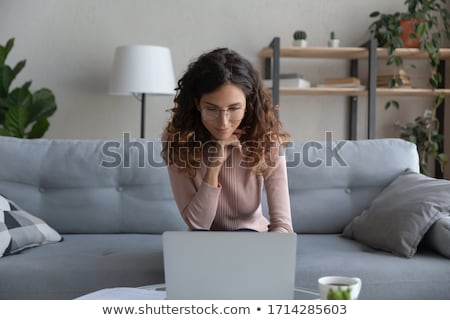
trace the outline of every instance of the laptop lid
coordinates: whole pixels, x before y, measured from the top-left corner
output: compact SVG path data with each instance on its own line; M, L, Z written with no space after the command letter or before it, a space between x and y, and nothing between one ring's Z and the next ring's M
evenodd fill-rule
M167 299L187 299L191 300L200 299L205 300L218 299L222 300L233 299L264 299L268 300L281 299L293 299L294 291L297 237L295 233L223 232L214 232L170 231L163 233L164 265Z

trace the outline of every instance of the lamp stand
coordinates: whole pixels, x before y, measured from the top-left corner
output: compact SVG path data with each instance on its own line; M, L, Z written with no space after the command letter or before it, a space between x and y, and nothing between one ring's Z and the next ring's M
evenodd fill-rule
M145 130L145 113L146 95L147 94L143 93L141 95L141 128L140 137L143 138L144 138Z

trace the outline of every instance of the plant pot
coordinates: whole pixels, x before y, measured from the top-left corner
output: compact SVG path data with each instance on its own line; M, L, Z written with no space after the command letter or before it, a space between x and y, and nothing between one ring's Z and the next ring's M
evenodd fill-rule
M338 39L331 39L333 40L329 40L328 43L328 47L336 48L340 46L340 40Z
M307 40L303 40L303 39L301 40L293 40L293 46L306 47L307 47Z
M402 19L401 21L400 19L400 24L401 30L399 36L402 40L405 48L419 48L420 46L420 40L418 37L416 39L412 39L408 36L411 34L416 34L417 37L415 30L414 25L419 23L421 21L418 19L412 19L406 20Z

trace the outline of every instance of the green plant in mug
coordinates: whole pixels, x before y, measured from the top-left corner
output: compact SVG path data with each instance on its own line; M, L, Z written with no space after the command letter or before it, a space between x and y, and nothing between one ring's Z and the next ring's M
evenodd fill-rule
M27 60L21 60L13 67L6 64L6 60L14 45L14 38L10 38L7 42L5 46L0 45L0 135L22 138L41 138L48 129L49 125L48 118L55 112L57 108L54 95L50 89L42 88L34 92L30 91L31 81L25 82L22 86L15 88L11 88L12 82L25 66Z
M327 299L330 300L350 300L351 298L351 288L343 289L340 287L339 287L335 290L332 289L334 288L330 288L328 292Z

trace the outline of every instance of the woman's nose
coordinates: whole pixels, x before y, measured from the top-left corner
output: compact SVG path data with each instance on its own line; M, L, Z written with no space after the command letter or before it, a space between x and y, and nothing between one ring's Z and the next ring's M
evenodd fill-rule
M221 110L219 113L218 117L218 121L223 124L223 123L226 124L229 120L229 111L227 110Z

